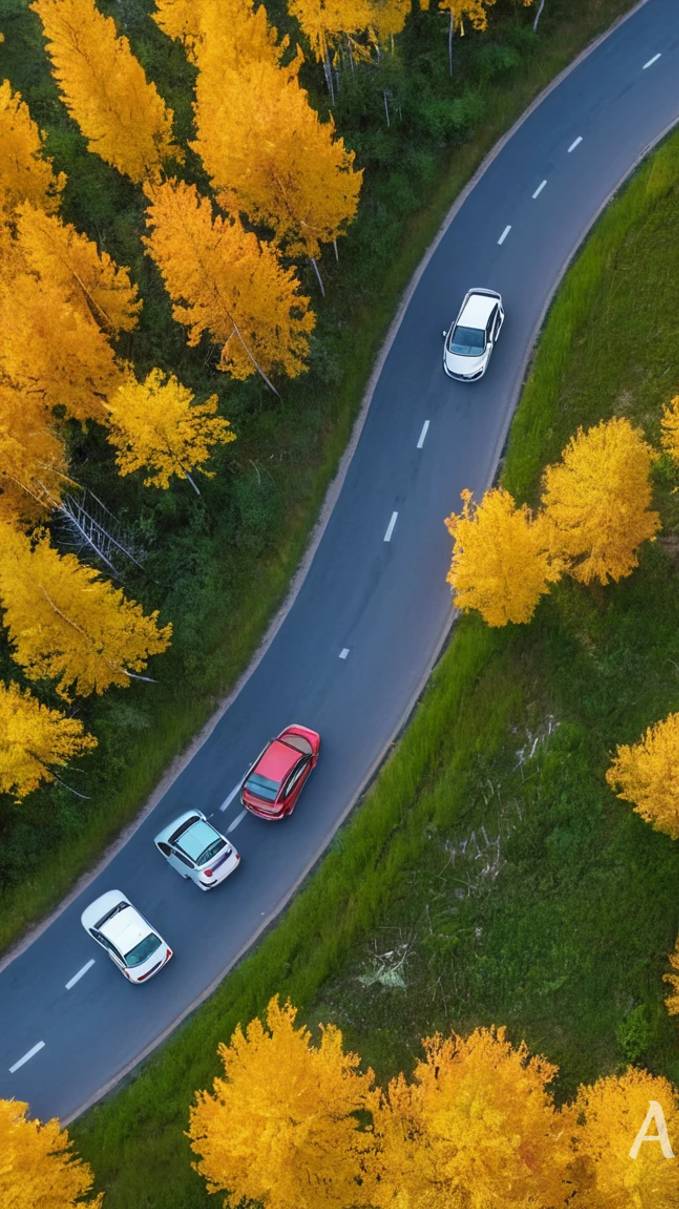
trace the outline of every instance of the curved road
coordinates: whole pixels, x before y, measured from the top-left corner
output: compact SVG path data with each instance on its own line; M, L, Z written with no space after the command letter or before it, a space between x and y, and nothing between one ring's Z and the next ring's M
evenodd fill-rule
M679 0L649 0L592 52L539 104L501 149L458 210L419 280L382 369L362 433L333 513L293 606L264 657L210 736L139 829L92 885L60 914L0 975L0 1096L28 1100L34 1115L70 1119L106 1089L159 1039L236 959L281 906L326 845L406 713L451 621L450 597L444 581L451 546L442 522L466 485L480 494L493 477L532 341L556 282L598 212L648 147L679 117ZM266 739L293 719L321 730L322 758L292 818L279 826L240 816L240 805L229 794ZM123 889L173 946L176 955L166 970L144 987L130 987L80 927L79 913L96 895L113 886ZM238 872L212 895L204 895L165 865L150 843L157 829L188 805L200 807L231 832L244 860ZM441 329L449 324L466 289L474 284L500 289L508 318L486 378L470 387L452 382L443 375Z

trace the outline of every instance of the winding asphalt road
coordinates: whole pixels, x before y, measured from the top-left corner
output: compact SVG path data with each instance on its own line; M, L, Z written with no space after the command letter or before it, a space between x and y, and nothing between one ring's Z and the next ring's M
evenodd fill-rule
M535 333L565 265L607 199L652 143L679 118L679 0L648 0L552 90L505 143L454 216L417 284L377 382L363 431L332 515L298 595L269 649L215 729L154 810L100 876L0 973L0 1095L29 1101L33 1115L70 1119L105 1091L172 1027L230 966L280 908L329 841L407 713L451 623L451 601L444 580L451 549L442 521L467 485L479 494L492 481ZM232 790L266 739L291 720L311 725L323 734L322 758L291 819L278 826L243 816ZM130 987L80 927L80 912L94 897L112 886L122 888L173 946L176 955L165 971L143 987ZM198 806L229 830L244 859L238 872L213 894L204 895L166 866L151 844L156 830L188 805ZM499 289L505 298L506 323L485 380L467 387L444 378L441 331L449 323L467 287L477 285Z

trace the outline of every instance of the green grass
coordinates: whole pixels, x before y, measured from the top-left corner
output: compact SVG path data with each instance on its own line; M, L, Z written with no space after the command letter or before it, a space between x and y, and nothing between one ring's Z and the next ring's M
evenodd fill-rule
M262 943L132 1082L72 1127L79 1150L93 1164L111 1209L199 1209L210 1202L193 1171L184 1131L193 1092L217 1074L216 1046L278 991L294 998L309 1024L332 1019L383 1080L411 1064L422 1034L497 1022L560 1065L559 1096L569 1096L578 1083L636 1061L679 1082L676 1028L664 1013L662 975L678 929L679 845L654 832L605 788L604 773L616 743L628 741L679 704L679 572L663 542L677 531L675 480L660 466L656 499L666 524L663 540L644 549L639 570L619 585L598 593L564 582L541 605L532 625L493 632L471 617L459 624L408 730L365 801L336 838L320 867ZM678 136L674 136L643 166L602 219L569 273L550 313L512 430L503 478L521 497L533 499L545 459L555 457L574 428L613 414L627 414L655 437L660 406L679 386L679 348L672 336L679 276ZM388 954L403 955L401 988L375 979ZM652 319L655 341L639 346L634 325ZM564 307L571 307L567 345L563 344ZM577 282L590 282L583 305L578 301Z
M586 4L551 0L536 39L530 32L530 13L499 4L489 35L467 37L457 45L455 79L448 82L444 27L421 17L403 37L401 65L384 67L405 117L387 132L382 125L381 94L370 72L357 74L357 88L345 88L337 114L338 126L367 168L361 214L341 248L341 264L326 263L328 300L319 306L312 278L303 278L320 313L310 375L284 388L282 405L272 403L258 384L235 385L213 371L208 350L187 351L181 330L170 320L168 300L141 248L142 205L139 193L91 154L59 102L47 68L38 23L22 0L0 0L0 25L7 39L0 47L0 70L20 89L46 134L56 165L69 173L64 216L98 238L119 261L130 266L145 298L142 325L122 350L142 371L156 363L173 370L201 396L216 390L239 438L217 462L218 477L205 485L201 501L182 485L169 493L146 490L134 478L118 480L101 436L72 428L72 455L77 477L109 505L148 552L145 575L125 569L125 589L148 608L157 607L174 623L173 647L152 669L158 684L110 691L102 701L80 703L82 720L99 738L99 749L64 778L90 796L84 803L58 785L36 792L18 809L9 800L0 814L0 951L56 903L136 813L174 757L187 745L243 670L285 594L349 435L369 373L402 291L451 203L490 147L538 91L599 31L630 6L629 0L595 0ZM148 18L149 0L126 6L126 32L146 68L176 112L180 137L190 136L190 74L180 49L166 41ZM307 82L323 106L319 72L305 67ZM0 673L17 678L5 644L0 647ZM40 864L30 862L36 831L41 834ZM116 4L103 0L101 7L119 16ZM284 27L286 18L272 5L273 18ZM47 688L42 694L50 704L60 704Z

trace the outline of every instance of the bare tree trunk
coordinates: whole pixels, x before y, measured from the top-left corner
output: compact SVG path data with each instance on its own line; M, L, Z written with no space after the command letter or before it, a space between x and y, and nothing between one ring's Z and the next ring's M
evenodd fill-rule
M448 49L449 65L449 75L452 79L453 71L453 66L452 51L454 27L454 19L452 6L449 11Z
M325 290L323 281L316 258L314 257L309 257L310 261L314 269L321 291L322 296L325 297Z
M337 240L335 237L332 242L335 255L336 262L339 263L339 257L337 244Z
M244 339L233 317L234 316L228 315L233 325L234 331L248 357L252 363L255 369L269 388L276 396L280 400L281 396L264 371L259 365L248 345Z
M327 46L324 47L323 68L331 103L334 107L335 101L335 93L333 81L332 65L331 65Z
M533 32L537 32L538 25L545 5L545 0L540 0L539 6L533 22Z
M388 129L390 126L390 116L388 100L387 91L383 90L384 107L385 111L386 118L386 122Z

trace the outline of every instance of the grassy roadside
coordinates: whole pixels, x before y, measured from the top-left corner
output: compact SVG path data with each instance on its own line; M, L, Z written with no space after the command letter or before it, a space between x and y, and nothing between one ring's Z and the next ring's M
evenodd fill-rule
M32 796L16 814L12 808L0 820L0 951L56 903L136 812L170 763L199 730L246 665L283 598L349 436L370 369L405 286L453 200L495 141L546 83L611 20L630 7L629 0L599 0L580 6L556 0L547 7L536 42L523 39L510 71L497 67L501 42L480 46L478 67L460 66L483 96L483 113L467 141L446 146L422 168L421 191L403 187L397 200L386 176L349 241L341 270L348 268L348 284L330 276L331 291L338 295L337 310L328 322L321 403L311 399L318 382L287 398L280 412L262 412L247 393L223 401L240 437L216 484L206 490L205 504L169 495L151 508L142 491L110 499L111 482L91 484L126 519L133 518L140 539L161 547L168 533L182 533L169 558L150 561L158 586L143 585L139 597L152 606L162 605L175 621L175 648L158 667L159 684L151 690L134 688L98 703L94 729L100 740L100 751L85 764L76 785L92 795L85 809L58 786ZM2 49L2 67L28 98L59 166L67 166L80 191L69 194L67 217L87 229L108 231L110 249L141 278L150 318L140 337L140 360L157 358L164 301L146 283L138 242L138 205L125 185L111 181L111 172L83 152L71 126L58 117L53 87L46 82L39 40L20 0L2 0L0 16L8 37ZM196 389L205 385L175 332L163 335L163 354ZM186 128L186 101L178 53L161 85ZM35 872L25 866L38 829L48 856ZM371 286L352 298L349 289L362 263ZM137 48L154 75L153 52L141 42ZM381 148L365 145L378 163ZM491 49L499 75L491 77ZM306 423L299 428L300 407Z
M661 976L679 924L675 889L679 872L679 846L652 831L607 791L603 777L613 745L630 739L679 703L679 571L661 541L644 552L640 569L630 579L598 596L566 583L542 604L532 626L493 633L471 618L460 624L403 739L362 807L339 834L320 869L263 942L128 1087L72 1127L78 1146L96 1170L111 1209L198 1209L210 1202L193 1171L183 1130L192 1093L216 1074L215 1044L262 1006L274 989L292 996L309 1022L333 1019L382 1078L410 1064L423 1032L499 1021L561 1066L560 1093L569 1094L577 1083L634 1060L679 1081L676 1032L664 1013ZM679 387L679 347L673 325L679 298L679 137L675 134L641 169L599 223L571 270L552 308L513 428L503 477L521 497L531 498L546 458L555 457L576 425L624 411L655 438L660 405ZM669 535L677 529L676 497L667 467L659 466L656 497ZM632 337L631 316L656 338L640 346ZM389 985L383 973L398 962L402 985Z

